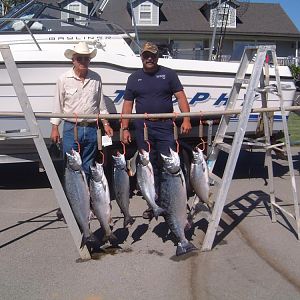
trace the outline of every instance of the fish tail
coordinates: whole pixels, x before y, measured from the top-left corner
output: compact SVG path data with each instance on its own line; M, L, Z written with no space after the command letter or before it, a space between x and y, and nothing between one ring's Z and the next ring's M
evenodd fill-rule
M90 243L97 243L99 242L97 238L94 234L91 234L91 235L87 237L83 236L80 248L82 249L84 246Z
M109 239L110 243L114 243L115 242L118 240L117 236L113 233L111 233L109 237Z
M133 219L129 214L129 216L125 216L124 219L123 227L126 228L128 228L132 226L132 225L135 221L134 217Z
M187 242L183 243L179 242L177 246L176 252L176 256L180 256L186 254L190 252L200 250L190 242Z
M110 233L109 235L105 235L102 240L104 242L110 241L109 242L111 243L117 241L118 239L115 235L114 233Z

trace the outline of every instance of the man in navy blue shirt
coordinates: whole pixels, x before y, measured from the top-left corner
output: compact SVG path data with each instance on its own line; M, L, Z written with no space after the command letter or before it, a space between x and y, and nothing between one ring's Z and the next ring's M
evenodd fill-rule
M158 48L154 43L146 42L141 53L143 68L130 75L128 79L124 96L124 101L122 110L122 114L131 114L135 100L135 108L137 114L169 113L173 113L173 105L172 100L173 94L176 98L181 112L189 112L190 110L188 102L181 83L175 71L166 67L158 65ZM144 119L148 130L148 140L151 146L150 151L150 160L153 166L156 192L159 198L159 178L160 170L158 161L160 160L160 153L166 155L170 154L169 148L175 149L175 143L173 131L173 123L172 119ZM140 119L134 120L136 144L139 150L143 149L148 151L148 145L144 140L144 120ZM127 144L131 142L131 134L129 128L129 119L122 119L123 135L123 142ZM181 125L180 132L187 135L191 130L190 117L184 117ZM152 211L149 209L143 213L143 218L152 218Z

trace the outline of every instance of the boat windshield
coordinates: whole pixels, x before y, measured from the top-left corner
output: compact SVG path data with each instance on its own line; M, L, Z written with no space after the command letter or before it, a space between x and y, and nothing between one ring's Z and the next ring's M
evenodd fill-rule
M6 34L10 32L17 33L23 33L29 30L33 33L91 33L100 33L104 34L119 33L125 33L122 29L97 17L92 17L87 14L85 14L62 8L57 4L48 4L37 1L30 1L16 6L11 10L4 17L0 18L0 34L5 32Z

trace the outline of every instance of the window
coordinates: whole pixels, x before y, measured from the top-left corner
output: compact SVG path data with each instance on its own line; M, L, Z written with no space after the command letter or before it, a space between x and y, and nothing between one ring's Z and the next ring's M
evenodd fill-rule
M28 19L33 18L39 15L39 14L42 10L43 9L42 4L36 3L31 6L27 9L23 9L26 3L25 3L14 7L5 17L8 18L13 18L15 17L21 19ZM11 21L4 21L0 23L1 31L20 31L25 30L25 25L23 21L21 20L13 20ZM29 20L24 21L31 26L31 30L32 29L42 30L43 28L42 24L38 22L29 22Z
M142 21L148 21L152 19L152 13L151 4L142 4L140 5L139 20Z
M231 58L232 61L239 61L241 58L245 47L248 46L255 46L255 41L234 41L233 48L233 52Z
M144 1L134 9L134 17L135 15L137 25L142 26L158 26L159 24L159 7L151 2L149 1Z
M66 6L65 9L78 13L87 14L88 12L88 7L77 1L74 1ZM66 20L74 18L72 19L76 20L75 22L80 24L81 25L85 25L85 22L83 22L84 19L84 21L87 19L78 15L64 12L61 13L61 18ZM62 26L72 26L71 24L63 23L62 22Z
M236 28L236 9L232 7L225 2L218 7L220 8L217 7L213 9L211 9L210 20L210 27L214 27L215 25L215 21L218 14L217 24L217 27L223 27L232 28Z
M200 60L204 59L203 41L193 42L195 41L174 41L173 48L173 58L182 59L187 59Z

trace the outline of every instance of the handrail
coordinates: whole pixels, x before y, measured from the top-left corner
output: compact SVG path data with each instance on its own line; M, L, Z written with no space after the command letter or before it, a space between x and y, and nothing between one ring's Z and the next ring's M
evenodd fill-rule
M175 113L169 113L143 114L121 114L117 113L115 114L77 114L77 118L92 119L102 118L109 119L138 119L161 118L161 119L168 118L173 118ZM210 119L214 117L225 115L237 115L241 113L242 109L231 109L233 110L219 111L206 111L194 112L176 113L176 118L191 117L201 117L201 119ZM52 113L34 113L36 117L43 118L74 118L74 114ZM255 108L251 109L251 113L276 112L281 111L280 107L270 107L268 108ZM21 112L0 112L0 117L21 117L25 114ZM287 111L300 111L300 106L288 106L284 108Z

